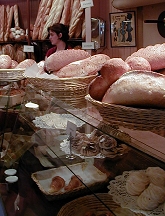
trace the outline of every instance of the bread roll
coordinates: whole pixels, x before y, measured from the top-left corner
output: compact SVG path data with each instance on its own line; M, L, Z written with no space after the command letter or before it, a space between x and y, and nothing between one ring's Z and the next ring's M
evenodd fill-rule
M105 93L108 89L109 88L109 84L106 80L106 79L101 76L99 76L97 77L91 81L88 87L88 92L92 98L96 100L101 101Z
M20 68L25 69L31 66L35 63L35 60L31 59L25 59L25 60L19 63L16 67L16 68Z
M12 65L11 66L12 70L14 67L15 69L18 64L18 62L14 60L12 60Z
M133 57L129 56L131 57L127 58L125 62L130 66L131 70L144 70L151 71L151 66L149 62L145 58L141 57Z
M148 46L144 48L139 49L139 50L131 55L131 56L142 57L146 59L150 64L151 65L151 69L152 71L159 70L163 68L165 68L165 60L164 62L165 56L165 43L161 44L156 44L152 46L153 45Z
M4 54L0 55L0 69L7 69L11 68L12 62L12 60L10 56L9 55L5 55Z
M108 55L104 54L96 54L91 56L88 58L88 59L99 67L99 70L101 70L101 69L108 61L109 59L110 61L110 57Z
M108 60L107 60L103 67L102 67L100 72L101 74L106 80L109 84L110 85L114 82L122 75L130 70L130 68L126 62L125 62L120 58L112 58Z
M165 76L161 74L155 72L147 71L132 71L126 73L119 78L116 82L112 84L105 94L101 102L130 106L150 107L165 108Z

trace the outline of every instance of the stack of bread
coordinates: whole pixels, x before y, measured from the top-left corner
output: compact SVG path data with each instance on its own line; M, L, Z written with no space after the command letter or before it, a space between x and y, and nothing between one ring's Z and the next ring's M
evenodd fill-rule
M165 171L159 167L148 167L145 172L143 171L138 171L132 172L129 176L126 181L126 189L127 193L133 196L137 196L137 205L138 205L140 209L147 210L152 210L156 208L161 204L165 202Z
M59 22L69 26L69 34L71 38L77 38L79 37L84 38L85 36L85 27L84 23L85 21L84 10L85 9L81 8L81 4L82 0L47 0L41 0L40 3L36 19L34 24L34 28L33 32L32 37L33 40L37 39L41 39L42 40L46 39L48 35L47 28L55 23Z
M128 106L138 107L161 108L165 108L165 92L164 88L165 82L165 77L162 71L165 67L165 43L159 44L140 49L127 58L125 61L120 58L112 58L106 62L100 71L100 76L96 77L89 85L89 95L95 100L100 101L104 103L121 105Z

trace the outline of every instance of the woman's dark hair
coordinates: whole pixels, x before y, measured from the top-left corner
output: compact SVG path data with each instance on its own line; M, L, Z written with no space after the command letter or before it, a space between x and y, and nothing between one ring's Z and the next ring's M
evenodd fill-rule
M69 26L59 23L57 23L53 25L49 27L48 27L47 31L48 29L48 33L50 30L54 32L58 35L61 33L62 33L62 37L60 39L65 42L67 42L69 38Z

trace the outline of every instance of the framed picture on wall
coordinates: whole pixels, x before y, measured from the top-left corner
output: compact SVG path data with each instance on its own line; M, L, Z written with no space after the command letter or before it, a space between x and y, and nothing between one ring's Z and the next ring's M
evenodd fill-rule
M125 47L136 46L136 24L135 15L135 11L130 11L126 12L109 13L110 23L110 33L111 47Z

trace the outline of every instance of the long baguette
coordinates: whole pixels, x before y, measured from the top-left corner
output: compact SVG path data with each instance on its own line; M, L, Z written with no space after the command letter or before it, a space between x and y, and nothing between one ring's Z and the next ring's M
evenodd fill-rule
M76 12L79 10L80 6L80 0L74 0L72 8L72 11L69 25L71 26L75 18Z
M5 9L4 5L1 5L0 10L1 11L0 16L0 41L4 41L4 23L5 13Z
M9 33L11 26L14 12L14 6L11 6L10 9L8 19L6 30L6 32L4 36L4 40L7 41L8 39Z
M38 39L39 30L41 23L41 19L43 15L43 13L47 0L41 0L40 2L38 11L36 20L35 20L33 32L32 37L33 40Z
M71 38L74 34L76 30L76 28L78 25L84 12L84 10L85 9L81 8L80 2L82 1L80 0L79 3L79 7L77 8L79 8L76 13L74 17L71 22L69 30L69 35Z
M62 13L64 5L65 0L59 0L58 4L56 5L57 9L56 7L56 13L53 18L53 24L56 23L58 23L60 20Z
M42 35L41 33L41 38L42 40L46 39L48 35L47 28L53 24L53 19L56 13L57 9L57 5L60 4L59 0L53 0L51 8L49 14L49 16L43 28Z
M43 14L45 15L42 15L41 22L38 35L38 39L41 39L42 32L45 24L49 16L50 8L51 10L52 2L54 0L48 0L48 1L44 9Z
M13 7L14 13L14 18L15 26L19 26L19 22L18 9L18 5L14 5L14 9Z
M73 0L65 0L64 6L60 22L61 23L65 25L69 25L70 20L71 16L71 13L73 4Z

